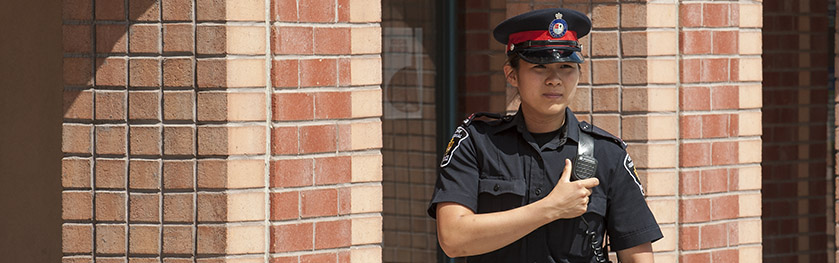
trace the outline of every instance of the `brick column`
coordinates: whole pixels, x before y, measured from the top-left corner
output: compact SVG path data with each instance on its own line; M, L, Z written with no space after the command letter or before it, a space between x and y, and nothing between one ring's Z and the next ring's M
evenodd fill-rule
M378 1L329 1L309 2L256 0L228 1L192 0L153 0L135 1L109 0L64 0L64 56L63 193L63 262L286 262L335 260L361 262L381 261L381 181L380 80Z
M271 3L271 102L270 221L270 262L382 262L382 220L382 165L381 91L380 87L382 76L381 51L380 0L325 0L311 1L275 0Z

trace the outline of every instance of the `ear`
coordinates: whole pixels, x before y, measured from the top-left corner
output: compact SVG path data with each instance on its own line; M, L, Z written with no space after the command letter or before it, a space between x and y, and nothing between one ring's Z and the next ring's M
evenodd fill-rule
M503 68L506 80L510 85L517 88L518 86L517 75L518 77L516 70L508 63L506 64L505 64Z

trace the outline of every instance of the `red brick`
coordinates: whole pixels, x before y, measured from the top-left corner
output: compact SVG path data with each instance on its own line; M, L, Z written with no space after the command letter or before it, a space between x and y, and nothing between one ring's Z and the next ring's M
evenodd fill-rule
M717 263L739 263L739 249L725 249L721 250L712 251L711 254L712 262Z
M194 161L186 160L164 160L163 165L163 189L194 189L194 168L195 164Z
M126 152L125 146L126 142L126 126L97 126L95 129L96 139L95 148L97 154L120 155L124 155Z
M92 225L64 224L62 226L62 252L67 253L88 253L92 252L93 246L93 229Z
M164 155L190 155L194 154L195 148L195 141L194 143L195 133L193 127L165 126L163 129L163 151Z
M349 86L351 83L351 59L345 58L341 58L339 59L338 60L338 77L339 85L342 86Z
M299 223L295 224L271 226L271 247L270 252L274 253L295 251L308 250L313 249L313 223Z
M711 199L711 214L712 220L731 219L737 218L739 215L739 195L726 195L728 196L715 197Z
M702 124L703 115L685 115L680 117L680 137L684 139L696 139L702 137Z
M296 93L277 93L273 94L272 107L273 112L272 116L274 121L305 120L310 120L314 119L314 99L311 93L301 92ZM319 107L327 107L330 105L318 104Z
M679 187L680 193L686 195L690 195L699 194L701 191L701 171L681 171L680 174Z
M71 125L64 123L62 131L62 151L66 153L91 153L91 125Z
M164 52L194 52L194 47L195 35L193 26L190 24L163 24L163 39L162 43Z
M91 168L90 159L63 158L62 161L62 186L65 188L83 188L90 189L91 183Z
M128 27L123 24L101 24L95 26L96 42L96 53L127 53L127 37ZM108 0L113 1L115 0Z
M338 206L337 202L338 198L338 191L335 189L322 189L318 190L303 191L300 193L301 201L301 217L310 217L333 216L338 215Z
M65 85L78 86L89 86L93 84L92 67L93 59L87 58L82 58L64 57L62 68L63 82Z
M348 22L350 18L350 1L352 0L339 0L337 1L338 7L338 22Z
M92 4L92 0L63 0L62 11L63 19L74 20L92 20L93 9Z
M61 218L64 220L92 220L93 202L93 195L91 191L76 192L64 191L62 193L62 214Z
M193 60L190 58L167 58L163 60L163 85L166 87L192 87L194 82L194 77Z
M126 254L126 242L125 229L126 225L111 225L97 224L95 228L96 236L96 254ZM98 259L97 262L101 262Z
M272 44L273 42L272 51L275 54L314 54L313 42L312 40L314 37L313 28L309 27L272 27Z
M738 146L737 142L714 142L712 145L712 156L711 160L713 165L718 165L735 164L739 162L738 155Z
M729 79L732 81L739 81L739 59L735 57L732 57L729 62Z
M720 86L711 88L711 109L715 110L728 109L735 109L739 108L739 88L736 86Z
M124 221L126 212L125 205L125 193L111 192L97 192L95 194L95 205L96 209L95 214L95 219L98 221Z
M684 59L680 61L681 68L680 66L680 76L683 83L693 83L700 82L702 74L701 73L702 64L701 59Z
M194 112L193 113L195 102L193 91L164 91L163 96L163 120L192 120Z
M683 167L687 167L706 166L711 164L711 144L707 143L685 143L681 145L679 154L680 158L680 165Z
M112 91L99 91L94 94L95 112L95 119L100 120L123 120L127 117L125 115L126 101L126 92L122 91L110 92Z
M703 6L703 26L708 27L724 27L730 25L730 15L729 4L720 4L705 3Z
M271 148L272 154L276 155L281 154L296 154L299 152L299 148L298 144L300 140L298 136L298 127L290 126L292 127L275 127L272 129L271 144Z
M314 54L347 54L351 53L351 48L350 28L314 28L313 32L314 46Z
M719 59L701 59L700 76L700 80L704 82L721 82L729 80L729 60L724 58Z
M196 39L196 52L200 54L225 54L227 50L227 32L225 26L215 25L200 25L196 27L195 37Z
M63 110L65 119L84 119L89 120L93 118L93 92L88 90L84 91L74 90L64 90L63 97Z
M680 46L682 51L686 54L707 54L711 53L712 47L712 32L705 30L700 30L696 31L685 31L681 32L681 37Z
M341 215L346 215L351 213L352 204L351 191L351 187L344 187L338 189L338 213ZM392 196L394 195L389 195Z
M299 61L300 65L300 86L305 87L337 86L337 59L307 59Z
M129 161L129 187L132 189L160 189L160 178L161 174L160 167L160 162L157 160L141 160L133 159Z
M710 256L710 252L702 252L698 253L686 254L681 254L679 262L682 263L706 263L711 262Z
M324 253L314 254L302 255L301 254L299 263L336 263L338 262L337 253L331 252L333 253Z
M715 138L728 137L731 135L727 133L730 131L729 122L729 115L725 114L716 114L712 115L702 115L702 124L701 129L703 138Z
M679 235L679 248L686 250L696 250L700 248L700 234L698 226L684 226L679 229L680 230Z
M156 59L131 59L129 62L129 85L132 87L155 87L160 86L160 61Z
M351 92L320 92L315 94L314 101L314 105L316 105L315 117L318 119L339 119L351 117L352 107Z
M299 261L299 256L282 256L280 257L272 257L269 262L272 263L298 263Z
M160 4L158 0L132 0L129 5L129 16L131 20L136 21L159 21L160 13Z
M710 200L706 198L699 199L688 199L680 200L679 217L681 222L683 223L704 222L710 220Z
M193 246L195 242L193 235L193 231L192 226L186 225L163 225L163 242L162 249L163 253L172 254L189 254L194 251Z
M711 193L724 192L729 190L728 169L714 169L712 170L705 170L701 172L701 193Z
M710 89L707 87L682 87L680 99L680 109L687 111L702 111L709 110L711 106L710 105Z
M92 25L66 25L62 25L63 49L64 53L90 53L93 51L91 42L92 32Z
M271 187L288 187L309 186L313 185L313 159L282 159L280 160L271 161Z
M159 92L133 91L129 91L128 96L128 118L132 120L160 120L160 96Z
M739 52L738 45L738 40L739 38L738 31L713 31L713 54L736 54Z
M127 161L118 159L95 159L95 187L98 189L106 189L110 188L115 189L125 188L125 180L126 175L125 170Z
M193 12L192 0L162 0L162 17L164 21L190 21L192 18L192 10Z
M129 220L133 222L135 221L140 222L153 222L155 223L160 222L160 215L159 211L160 203L160 194L132 193L129 196Z
M739 222L735 221L734 221L726 223L726 224L728 235L728 246L732 246L739 245Z
M297 87L299 84L299 74L298 76L299 69L298 64L298 60L292 59L290 60L276 60L272 61L271 75L272 85L275 87Z
M197 77L196 82L199 88L221 88L227 86L227 65L225 60L215 59L199 59L197 62L196 71Z
M160 41L160 26L156 24L136 24L130 26L129 37L129 51L132 53L159 53L160 51L159 45Z
M298 9L300 22L335 22L336 20L335 14L336 6L335 0L298 0L299 11Z
M194 203L195 198L193 193L165 193L163 197L163 218L164 222L194 222Z
M294 192L272 193L270 195L271 220L280 220L297 219L300 213L299 210L299 192L293 191Z
M271 21L293 22L297 21L298 17L297 2L288 0L275 0L271 2Z
M95 2L95 20L118 20L122 21L126 20L126 13L125 2L120 0L99 0Z
M341 220L320 222L315 223L315 249L323 249L330 248L347 247L351 245L351 222L350 218L345 220Z
M351 181L351 172L352 168L350 156L337 156L335 157L315 158L315 185L350 183Z
M701 226L700 231L701 235L700 246L703 249L716 248L724 246L727 244L727 237L726 226L723 222L723 224L717 224Z
M300 153L310 153L329 152L336 151L337 133L337 127L334 125L313 125L309 126L304 126L300 127Z

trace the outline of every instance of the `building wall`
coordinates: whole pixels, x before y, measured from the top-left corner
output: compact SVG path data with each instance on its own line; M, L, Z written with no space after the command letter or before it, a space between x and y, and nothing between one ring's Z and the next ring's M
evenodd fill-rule
M835 62L830 60L832 44L829 31L828 1L822 0L807 1L775 1L764 4L763 56L764 82L763 119L764 143L763 182L763 228L764 262L833 262L833 256L828 256L834 251L833 228L829 227L833 221L833 195L831 159L828 135L830 93L828 89L829 69Z
M0 212L0 253L3 262L35 263L40 262L59 262L61 258L61 187L59 179L61 154L61 4L57 1L7 1L0 3L0 30L3 34L3 39L0 43L0 96Z
M381 261L381 116L379 1L346 0L304 1L257 0L235 1L180 0L106 1L64 0L64 89L62 225L64 262L261 262L336 261L371 262Z

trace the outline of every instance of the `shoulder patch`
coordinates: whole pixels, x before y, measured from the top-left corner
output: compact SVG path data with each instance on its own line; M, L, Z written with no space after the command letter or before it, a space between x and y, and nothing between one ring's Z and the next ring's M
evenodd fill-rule
M644 191L643 186L642 186L638 177L636 168L633 161L628 153L625 155L624 166L627 171L630 175L635 183L639 188L639 189L643 195Z
M450 162L453 155L459 147L462 141L466 139L469 135L467 130L462 126L458 126L446 148L445 152L440 165L441 168L446 167Z

